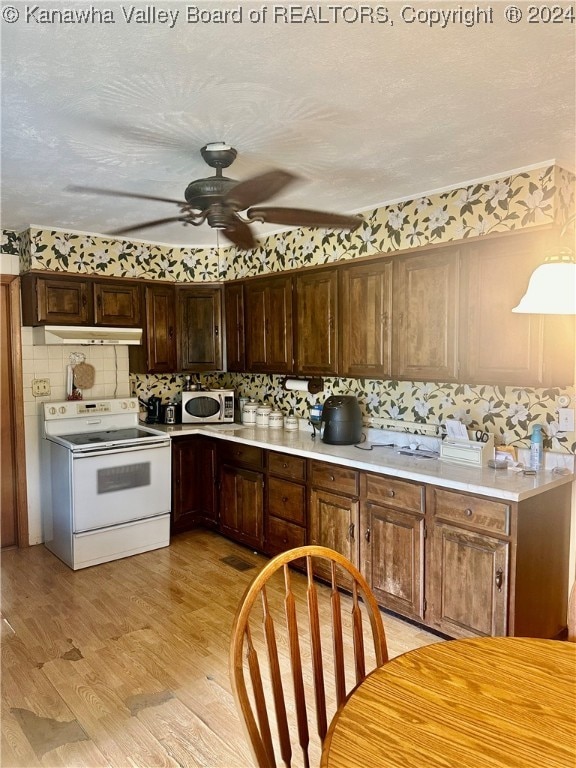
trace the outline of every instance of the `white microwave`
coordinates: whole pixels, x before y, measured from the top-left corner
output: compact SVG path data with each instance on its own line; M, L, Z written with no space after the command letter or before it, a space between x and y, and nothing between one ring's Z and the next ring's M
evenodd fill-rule
M225 423L234 421L234 390L222 389L212 389L187 392L182 392L182 423Z

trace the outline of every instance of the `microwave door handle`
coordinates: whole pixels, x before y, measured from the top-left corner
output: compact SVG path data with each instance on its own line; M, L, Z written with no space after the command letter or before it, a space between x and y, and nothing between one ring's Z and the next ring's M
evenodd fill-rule
M224 399L222 395L223 394L219 394L220 411L219 414L220 418L224 418Z

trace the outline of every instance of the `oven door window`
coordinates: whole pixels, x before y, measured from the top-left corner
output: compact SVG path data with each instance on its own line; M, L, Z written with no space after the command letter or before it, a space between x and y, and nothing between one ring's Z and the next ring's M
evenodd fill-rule
M131 489L149 485L151 481L151 471L150 462L141 462L137 463L132 463L120 466L102 468L97 471L97 493L101 494Z
M73 508L73 529L76 533L154 516L169 511L171 504L171 453L169 444L166 446L107 452L89 455L75 456L72 463Z
M221 406L219 400L213 397L202 396L192 398L186 402L185 409L187 413L196 418L204 419L219 415Z

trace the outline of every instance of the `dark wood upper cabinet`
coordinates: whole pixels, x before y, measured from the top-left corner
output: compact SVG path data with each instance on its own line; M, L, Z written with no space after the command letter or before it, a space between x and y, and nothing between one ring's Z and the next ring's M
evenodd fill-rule
M176 292L177 298L178 325L177 330L179 340L178 347L179 356L178 367L180 371L200 372L222 370L223 365L222 300L222 292L220 286L196 286L192 288L178 288Z
M94 296L95 320L96 325L139 327L141 323L141 284L132 282L110 283L97 282L93 284Z
M244 327L244 287L243 283L234 282L224 285L225 324L226 328L226 367L227 371L241 372L246 371L245 340Z
M142 323L141 300L141 284L130 280L107 280L82 276L46 274L42 275L29 273L21 276L23 324L35 326L50 324L73 325L89 325L139 327Z
M175 371L177 366L176 317L175 299L177 291L173 285L160 284L145 287L145 312L144 335L141 346L129 346L130 371L137 373L171 373Z
M467 310L461 314L461 332L463 345L461 379L470 382L527 386L561 385L573 381L574 367L574 317L512 313L512 308L518 304L526 289L532 272L542 262L549 245L545 233L525 233L476 243L468 247L462 270L462 305Z
M340 341L341 357L340 372L342 376L381 379L390 378L391 373L392 283L392 260L353 265L347 264L340 270L340 301L339 305L340 325Z
M396 256L393 262L393 377L402 380L450 382L458 381L459 256L459 248L453 246L410 256Z
M338 270L334 268L315 271L307 271L294 277L295 291L295 372L304 375L337 375L338 368Z
M51 324L62 324L89 325L93 318L93 297L91 280L84 278L76 278L72 276L42 276L31 274L24 274L21 279L23 325L32 326Z
M292 278L288 276L273 276L246 282L244 295L245 305L245 329L246 367L248 371L283 374L293 372L292 284Z

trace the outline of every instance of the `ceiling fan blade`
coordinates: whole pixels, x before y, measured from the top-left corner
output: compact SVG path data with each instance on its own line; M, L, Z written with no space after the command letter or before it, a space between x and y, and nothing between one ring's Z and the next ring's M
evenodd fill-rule
M223 235L235 245L241 249L248 250L256 246L256 242L249 226L235 215L226 228L222 230Z
M169 217L161 219L153 220L121 228L107 233L111 235L120 235L146 228L153 227L168 223L180 221L185 223L186 219L181 216L177 216L175 217Z
M271 207L251 208L245 213L250 220L287 225L326 228L340 228L353 230L362 224L363 220L360 216L339 214L304 209Z
M188 207L186 202L169 198L160 197L143 194L127 192L95 187L87 187L71 185L65 188L67 191L96 194L115 197L120 197L140 199L171 203L176 205Z
M289 184L297 180L298 177L288 172L280 170L274 170L248 179L239 183L230 190L225 196L223 202L236 210L243 210L250 206L268 199L276 194Z

